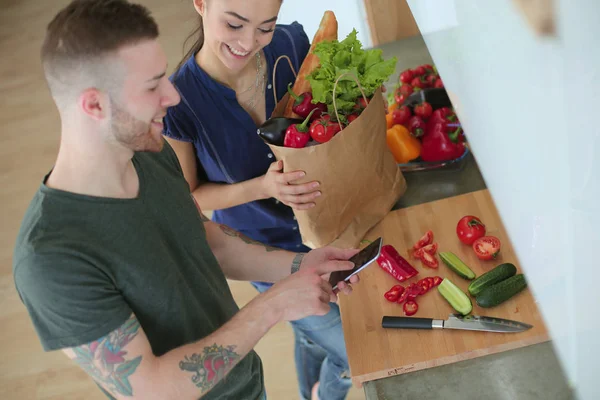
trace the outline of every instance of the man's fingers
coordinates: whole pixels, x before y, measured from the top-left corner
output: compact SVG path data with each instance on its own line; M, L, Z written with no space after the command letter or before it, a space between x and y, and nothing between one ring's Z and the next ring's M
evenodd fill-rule
M345 282L339 282L337 285L337 289L346 295L349 295L352 291L352 287Z
M350 284L355 284L359 282L360 280L359 276L360 275L356 274L352 276L351 276L349 280Z
M331 272L338 271L350 270L354 268L354 264L349 261L335 260L332 260L325 262L316 267L317 272L320 276Z

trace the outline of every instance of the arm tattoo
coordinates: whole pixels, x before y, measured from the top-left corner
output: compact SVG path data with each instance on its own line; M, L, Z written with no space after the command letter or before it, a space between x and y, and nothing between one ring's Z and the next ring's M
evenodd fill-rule
M98 382L104 384L109 390L124 396L133 396L133 390L129 382L129 377L135 372L142 359L142 355L130 360L125 359L127 352L125 348L137 335L140 325L136 318L133 316L120 327L107 335L89 344L73 348L76 357L74 360L93 378Z
M215 345L205 348L202 354L193 353L190 357L186 356L179 364L180 370L195 373L192 377L192 382L205 393L217 384L233 367L240 360L240 356L234 352L235 346L232 345L224 347Z
M249 244L259 245L265 247L267 252L281 250L281 249L274 247L266 245L257 241L253 240L239 232L225 225L221 224L219 226L223 232L229 236L234 237L238 237L246 243Z
M300 266L304 256L305 256L305 253L298 253L294 258L291 267L291 274L293 274L297 272L300 268Z

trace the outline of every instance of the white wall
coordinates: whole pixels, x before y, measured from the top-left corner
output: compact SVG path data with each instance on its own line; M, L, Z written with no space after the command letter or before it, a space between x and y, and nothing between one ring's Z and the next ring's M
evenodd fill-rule
M600 350L596 339L600 330L600 257L600 128L598 108L600 104L600 23L600 3L596 0L556 0L559 33L557 38L541 39L535 36L511 0L478 1L468 0L407 0L447 88L456 98L458 113L474 152L546 322L566 373L582 399L600 399L600 386L597 382Z
M310 40L314 37L324 12L327 10L334 11L338 23L338 39L342 40L355 28L358 33L357 37L361 42L364 48L370 47L372 43L364 9L363 0L285 0L282 4L279 16L278 23L283 23L285 24L297 21L302 24Z

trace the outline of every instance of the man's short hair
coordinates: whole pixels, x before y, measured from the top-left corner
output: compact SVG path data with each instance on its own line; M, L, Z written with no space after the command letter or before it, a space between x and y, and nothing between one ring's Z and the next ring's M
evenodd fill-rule
M81 85L107 87L114 83L114 77L110 76L113 71L107 70L106 61L122 47L135 44L142 41L156 39L159 34L158 27L147 8L124 0L73 0L70 4L60 11L48 25L45 38L41 50L42 65L51 93L56 100L74 95L74 91L82 89Z

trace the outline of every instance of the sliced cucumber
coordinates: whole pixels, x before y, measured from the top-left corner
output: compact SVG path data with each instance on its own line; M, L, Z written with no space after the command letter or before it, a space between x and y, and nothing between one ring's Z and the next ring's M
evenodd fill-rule
M475 278L476 274L461 260L452 252L440 252L439 255L443 262L452 270L461 277L467 280L471 280Z
M476 302L480 307L487 308L493 307L498 305L509 299L527 287L527 283L523 274L518 274L486 288L482 291L479 294L476 298Z
M476 296L484 290L484 289L502 281L515 275L517 271L516 267L510 263L504 263L499 265L493 269L483 274L473 281L471 283L468 288L469 293L474 296Z
M459 288L453 283L448 279L446 277L438 287L439 292L454 309L458 312L463 315L469 314L472 310L472 303L470 298Z

